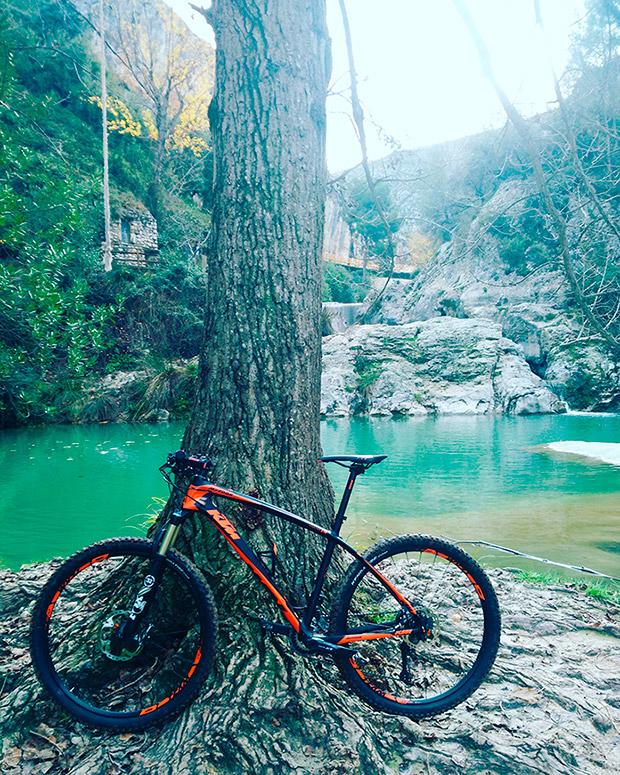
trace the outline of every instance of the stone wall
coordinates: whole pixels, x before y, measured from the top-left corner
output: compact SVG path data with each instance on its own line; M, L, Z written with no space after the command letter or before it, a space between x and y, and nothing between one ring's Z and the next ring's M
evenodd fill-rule
M111 240L113 261L134 266L143 267L156 260L159 255L157 222L149 212L145 210L140 211L124 209L111 224Z

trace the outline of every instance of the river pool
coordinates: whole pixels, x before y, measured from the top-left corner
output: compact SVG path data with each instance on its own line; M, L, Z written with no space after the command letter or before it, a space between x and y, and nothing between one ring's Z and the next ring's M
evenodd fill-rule
M348 418L326 420L321 424L324 453L387 453L388 459L358 479L343 532L354 544L366 544L377 536L406 532L427 532L461 540L484 540L563 563L587 566L620 577L620 464L620 451L620 416L571 415L515 417L442 417L435 419ZM69 554L86 544L112 535L144 535L146 522L167 496L167 489L157 470L168 451L176 449L183 432L182 423L150 425L121 425L61 426L3 431L0 437L0 482L3 502L0 523L0 562L10 567ZM486 550L474 549L482 560L515 566L523 561ZM347 473L333 465L329 469L337 491L342 487ZM609 463L587 455L596 451L604 447Z

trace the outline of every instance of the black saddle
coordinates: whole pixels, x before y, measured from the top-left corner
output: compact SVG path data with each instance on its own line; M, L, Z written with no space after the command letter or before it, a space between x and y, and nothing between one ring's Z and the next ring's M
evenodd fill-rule
M364 470L375 464L379 463L387 458L387 455L338 455L334 456L325 456L318 459L321 462L334 462L344 467L351 467L345 464L349 463L355 466L361 466Z

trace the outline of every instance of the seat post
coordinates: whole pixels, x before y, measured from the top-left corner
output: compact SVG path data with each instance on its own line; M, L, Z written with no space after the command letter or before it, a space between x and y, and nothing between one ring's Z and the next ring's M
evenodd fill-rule
M358 475L364 473L365 469L363 465L359 464L352 464L349 469L349 475L347 484L344 491L332 528L334 532L339 533L341 527L345 519L346 508L347 508L355 480Z
M301 630L302 634L310 634L312 621L318 605L323 585L332 556L336 546L335 541L330 541L326 547L317 576L316 582L303 618ZM349 467L349 477L332 528L332 533L337 535L344 521L346 509L355 480L360 473L364 473L365 469L363 464L355 463Z

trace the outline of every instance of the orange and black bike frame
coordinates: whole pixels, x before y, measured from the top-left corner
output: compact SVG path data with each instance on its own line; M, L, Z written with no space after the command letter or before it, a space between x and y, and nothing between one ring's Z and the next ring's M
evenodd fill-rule
M218 530L238 555L250 568L275 599L289 627L267 622L267 629L282 633L290 632L289 626L298 635L301 642L312 649L330 652L345 650L352 651L346 644L372 639L406 635L412 632L412 627L405 629L362 628L359 632L325 635L313 632L311 624L316 612L327 573L336 545L360 562L360 573L368 569L397 598L405 611L417 620L418 616L415 609L382 574L340 536L339 532L345 519L345 514L356 477L365 470L363 466L352 465L349 469L349 478L331 529L326 529L293 513L248 495L210 483L201 476L195 476L187 490L181 508L174 512L167 530L162 534L156 553L163 556L172 544L180 526L193 511L203 514ZM279 587L268 567L214 503L212 497L220 497L243 504L282 519L323 537L327 543L308 604L302 618L299 618Z

